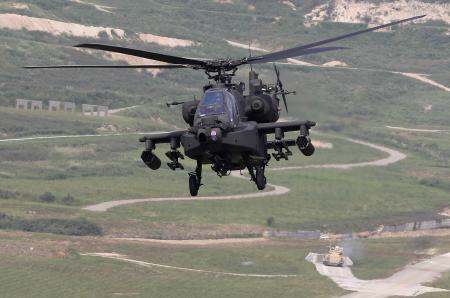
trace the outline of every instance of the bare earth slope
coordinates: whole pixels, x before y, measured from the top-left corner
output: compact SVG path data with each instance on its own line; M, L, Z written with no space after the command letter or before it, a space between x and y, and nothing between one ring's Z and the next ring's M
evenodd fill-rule
M0 29L21 30L34 31L47 33L56 36L65 35L77 37L83 37L96 39L100 37L101 34L107 34L108 38L113 39L121 39L130 38L126 36L125 30L116 28L89 26L80 24L57 21L49 19L32 17L22 15L6 13L7 14L0 14ZM187 47L195 45L193 41L168 37L145 33L138 33L138 36L141 41L149 43L155 43L162 46L169 47Z
M321 21L329 20L337 22L354 23L361 23L380 24L408 17L412 15L423 14L428 15L421 21L436 20L443 21L450 25L450 3L432 3L416 0L377 1L368 1L346 0L334 0L316 7L308 14L304 16L306 20L305 24L311 25Z

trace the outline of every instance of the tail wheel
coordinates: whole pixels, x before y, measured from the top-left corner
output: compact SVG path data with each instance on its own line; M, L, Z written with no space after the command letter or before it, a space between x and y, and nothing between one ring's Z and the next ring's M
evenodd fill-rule
M200 185L199 181L196 175L190 175L189 178L189 188L191 196L197 196Z

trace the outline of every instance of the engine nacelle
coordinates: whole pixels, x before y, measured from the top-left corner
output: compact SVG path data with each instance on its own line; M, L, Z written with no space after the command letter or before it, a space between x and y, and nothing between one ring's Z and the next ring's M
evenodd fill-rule
M183 103L182 108L182 115L185 122L191 126L193 126L195 114L199 103L199 101L195 100L193 101L191 101Z
M246 105L245 109L246 115L249 121L255 121L260 123L264 123L275 122L278 120L279 116L278 105L277 101L270 96L266 94L260 94L256 95L252 95L245 98Z

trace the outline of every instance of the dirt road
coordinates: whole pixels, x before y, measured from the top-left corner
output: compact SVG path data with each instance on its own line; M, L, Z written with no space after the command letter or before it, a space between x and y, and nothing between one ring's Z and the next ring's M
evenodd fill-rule
M185 240L163 240L157 239L135 238L110 238L122 242L130 242L151 243L169 245L196 246L194 247L217 246L229 245L240 244L238 245L247 244L253 244L266 243L270 241L269 239L265 238L236 238L214 239L207 239Z
M190 197L146 198L144 199L135 199L111 201L88 206L82 209L97 212L104 212L112 208L120 206L138 203L151 202L176 201L219 200L231 200L255 198L259 198L273 196L279 196L288 193L290 189L283 186L268 184L268 185L272 190L264 192L258 192L245 194L218 196ZM299 170L300 169L338 169L347 170L358 167L377 166L386 166L402 160L406 158L406 155L396 150L362 141L353 139L346 139L347 141L366 146L387 153L388 157L378 160L358 163L340 164L331 164L315 165L299 166L275 168L269 169L272 171ZM248 179L246 176L242 176L239 172L232 172L233 177Z
M123 200L111 201L93 205L88 206L82 209L97 212L103 212L107 211L112 208L120 206L138 203L151 202L176 201L194 201L217 200L234 200L255 198L259 198L271 196L277 196L282 195L287 193L291 190L287 187L270 184L267 184L269 188L272 188L272 190L264 192L257 192L253 193L232 195L216 196L190 197L173 197L157 198L135 199ZM243 178L248 179L244 176L241 176L239 172L231 172L233 177Z
M344 298L381 298L393 296L416 296L430 292L443 292L448 290L423 286L423 284L429 283L440 277L442 273L450 270L450 252L415 264L407 265L404 269L385 279L369 280L361 280L356 278L349 267L332 267L323 265L320 261L319 255L315 254L309 254L306 259L314 264L317 270L321 275L326 276L333 280L337 285L346 290L356 292L341 297Z
M413 132L426 133L450 133L450 130L442 130L424 129L408 128L402 127L390 126L386 126L386 128L397 130Z
M280 274L269 275L265 274L247 274L226 272L214 271L205 270L173 266L160 264L141 261L127 258L127 256L114 253L89 253L85 254L81 254L82 256L99 257L117 260L135 264L140 266L147 267L153 267L184 271L199 273L230 276L241 277L271 278L283 278L296 277L296 275Z
M120 200L105 202L98 204L87 206L83 209L96 212L104 212L112 208L125 205L147 202L178 201L207 200L231 200L255 198L259 198L273 196L279 196L288 193L290 189L283 186L268 184L268 186L271 190L263 192L259 192L244 194L217 196L193 197L148 198L140 199L136 199ZM358 140L348 138L347 141L370 147L388 154L387 158L371 161L358 163L338 164L333 164L313 165L271 168L270 171L280 171L306 169L339 169L346 170L359 167L376 166L386 166L405 159L406 155L398 151L382 146ZM20 142L36 140L47 140L62 139L103 137L148 134L146 133L119 133L117 134L93 135L76 135L60 136L36 137L6 139L0 140L0 143L5 142L5 143ZM241 175L238 171L232 173L232 177L248 179L248 177Z

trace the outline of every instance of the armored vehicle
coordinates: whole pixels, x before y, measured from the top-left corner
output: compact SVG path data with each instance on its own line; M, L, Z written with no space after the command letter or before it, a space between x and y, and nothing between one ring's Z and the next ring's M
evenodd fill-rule
M342 267L344 264L343 248L339 246L330 246L329 251L324 257L323 262L323 264L327 266L331 266Z

